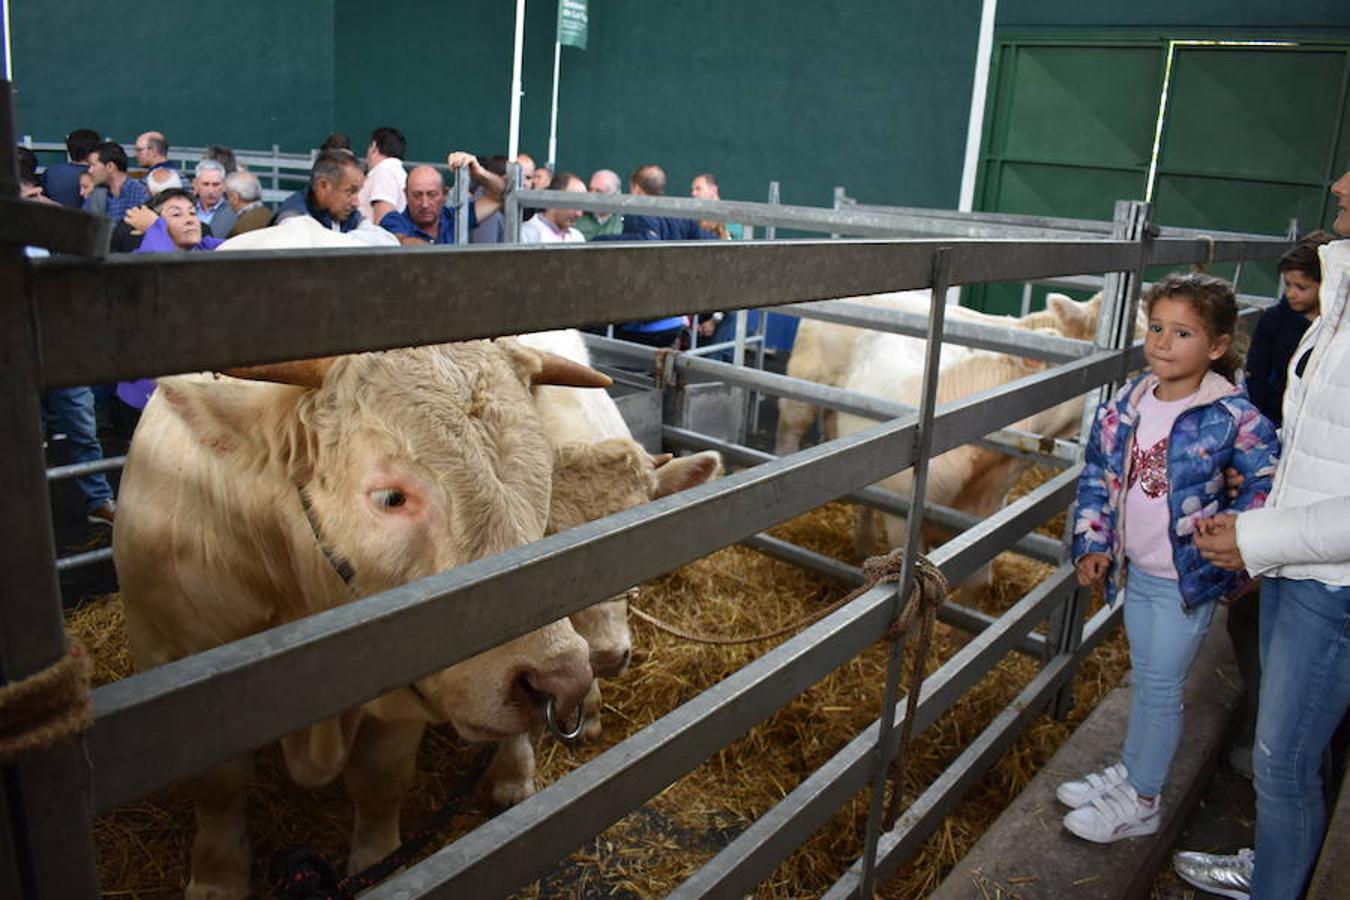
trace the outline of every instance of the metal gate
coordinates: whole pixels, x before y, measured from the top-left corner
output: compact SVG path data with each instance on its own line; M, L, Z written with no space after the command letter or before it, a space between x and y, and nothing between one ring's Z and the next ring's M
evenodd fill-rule
M0 510L15 527L0 546L0 670L9 682L49 667L65 653L37 408L42 388L533 331L590 322L767 306L912 288L931 288L935 302L926 329L936 347L947 286L1084 273L1108 273L1107 312L1098 343L1060 342L1063 365L934 410L935 366L929 365L924 405L860 433L740 472L718 481L102 687L94 692L95 724L80 738L4 765L0 895L65 898L98 896L90 820L97 814L515 637L902 469L1121 377L1142 358L1127 336L1143 266L1277 256L1284 240L1153 234L1138 204L1121 207L1113 235L1024 238L902 239L515 248L471 246L403 253L377 250L24 260L22 242L87 254L107 225L77 214L20 204L7 180L0 198L0 282L4 299L0 351L0 412L9 424L1 436ZM563 856L651 797L884 634L903 593L877 586L589 763L370 892L370 897L502 896L549 871ZM1031 716L1049 700L1114 620L1109 610L1083 623L1069 566L1065 564L925 681L917 726L931 722L1046 617L1061 619L1042 672L886 835L871 826L861 863L840 880L831 895L850 896L894 869ZM893 673L888 702L875 723L680 888L679 896L740 896L870 779L878 787L900 723ZM950 578L961 578L1070 501L1075 470L1069 469L932 555ZM897 216L706 202L697 214L842 233L901 231ZM8 85L0 96L0 171L11 172ZM534 191L532 205L586 206L598 200ZM528 611L498 601L507 595L539 598ZM957 340L1009 339L1001 330L961 336ZM219 710L242 696L253 702L224 716ZM566 597L544 588L577 585Z

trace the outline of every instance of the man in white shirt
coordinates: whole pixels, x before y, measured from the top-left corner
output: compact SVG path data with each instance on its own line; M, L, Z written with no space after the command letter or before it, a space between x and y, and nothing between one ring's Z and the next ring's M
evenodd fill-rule
M403 211L406 206L406 188L407 174L403 165L403 158L406 152L406 141L401 131L390 127L381 127L373 130L366 154L367 174L359 198L359 209L364 219L373 225L378 225L381 219L391 211Z
M580 243L586 240L574 226L582 212L578 209L550 208L544 210L521 225L520 239L522 243ZM559 172L548 185L548 190L586 193L586 186L579 176L569 172Z

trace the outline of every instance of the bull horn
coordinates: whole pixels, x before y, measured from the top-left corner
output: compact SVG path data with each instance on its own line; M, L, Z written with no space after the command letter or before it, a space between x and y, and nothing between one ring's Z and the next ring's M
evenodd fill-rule
M612 385L611 378L589 367L556 354L545 351L538 351L542 364L542 369L531 379L535 385L554 385L587 388L603 388Z
M660 454L648 454L654 468L659 468L670 462L675 456L671 453L662 453Z
M223 374L237 378L286 384L316 389L322 386L325 377L335 361L336 357L323 357L314 359L300 360L248 367L236 367L223 370Z

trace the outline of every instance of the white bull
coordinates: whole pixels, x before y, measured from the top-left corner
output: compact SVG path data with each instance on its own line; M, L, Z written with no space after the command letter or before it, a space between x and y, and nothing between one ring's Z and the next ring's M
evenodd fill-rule
M804 318L800 324L786 371L788 376L840 388L858 355L857 342L871 331L860 328ZM1052 293L1047 296L1047 309L1020 317L989 315L966 307L948 306L945 313L949 319L1031 329L1051 329L1061 336L1090 341L1095 335L1100 304L1099 296L1081 304L1062 294ZM817 407L802 401L782 397L778 402L779 413L776 450L779 455L795 452L817 416ZM929 312L930 291L906 291L847 298L850 303L925 315ZM906 366L902 378L922 369L925 341L921 338L896 335L897 340L887 343L888 352L898 353ZM942 356L942 366L952 365L971 354L968 347L945 343ZM826 410L824 429L826 439L836 435L836 413Z
M424 347L239 371L242 376L289 382L281 385L195 375L163 379L137 429L124 472L113 548L137 667L151 668L544 536L556 459L537 417L531 385L542 382L597 386L608 382L598 373L507 340ZM500 740L530 729L551 697L565 720L582 701L592 681L586 644L563 619L281 739L287 769L301 785L316 786L343 776L356 808L348 869L356 872L399 846L399 807L413 774L416 749L426 722L449 722L468 740ZM235 898L249 895L249 854L243 795L253 766L251 753L193 778L188 786L197 814L189 898ZM304 685L298 685L289 703L304 704Z
M953 507L981 518L990 516L1006 502L1007 493L1031 461L967 444L930 459L925 494L925 502ZM922 370L916 373L900 342L912 339L892 334L871 332L858 340L853 364L843 378L844 389L918 406L922 395ZM1045 362L987 351L967 350L954 361L940 368L937 398L939 405L994 388L1044 369ZM1079 396L1015 422L1011 427L1037 434L1058 436L1074 432L1081 419L1084 400ZM856 550L864 556L873 553L872 512L861 508L857 510ZM888 544L892 547L904 547L908 521L888 514L885 518ZM884 479L879 486L907 495L913 495L913 469L909 469ZM843 413L837 419L841 437L875 425L871 420ZM986 566L964 586L964 592L971 595L990 582L990 568ZM921 548L931 547L942 530L925 529ZM945 358L950 347L944 345L942 353Z

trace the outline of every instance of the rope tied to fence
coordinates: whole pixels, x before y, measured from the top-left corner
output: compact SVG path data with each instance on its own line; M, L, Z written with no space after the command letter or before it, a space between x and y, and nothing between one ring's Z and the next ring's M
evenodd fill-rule
M1216 244L1215 240L1212 236L1205 234L1199 234L1196 239L1206 242L1206 259L1202 262L1193 263L1193 271L1205 273L1214 261Z
M917 618L919 629L912 656L910 678L907 685L906 710L896 751L888 764L888 779L890 783L890 796L882 821L883 830L893 830L898 815L903 793L903 776L922 686L924 679L938 612L950 589L947 578L940 568L925 556L917 555L914 560L912 589L903 600L900 612L885 634L888 639L896 643L904 638ZM887 580L899 581L904 552L896 550L884 556L870 558L864 566L865 574L871 566L885 574ZM882 723L882 734L890 723Z
M51 747L88 729L94 721L90 692L90 662L84 647L78 641L70 641L65 654L53 664L25 678L0 686L0 762L8 762L31 752Z

